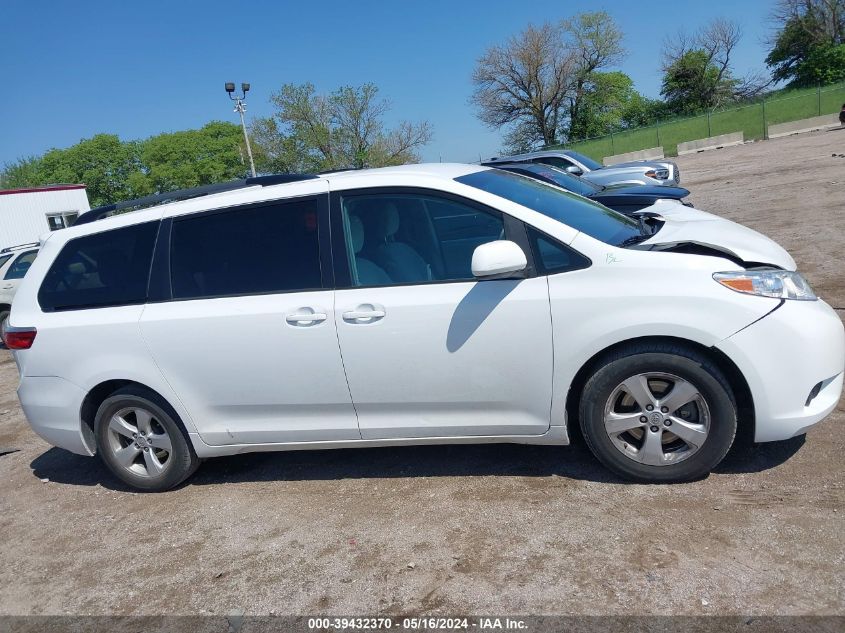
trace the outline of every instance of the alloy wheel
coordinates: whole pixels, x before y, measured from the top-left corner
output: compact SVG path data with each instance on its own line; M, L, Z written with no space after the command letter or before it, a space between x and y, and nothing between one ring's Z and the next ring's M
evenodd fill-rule
M709 434L711 417L707 402L694 384L676 375L659 372L648 372L634 375L626 379L613 390L605 405L604 416L604 428L615 448L632 460L650 466L667 466L687 459L697 452L705 443Z
M151 411L139 407L130 407L118 410L109 421L107 433L108 445L117 464L126 470L138 476L147 477L156 477L161 475L169 464L173 450L170 436L165 428Z

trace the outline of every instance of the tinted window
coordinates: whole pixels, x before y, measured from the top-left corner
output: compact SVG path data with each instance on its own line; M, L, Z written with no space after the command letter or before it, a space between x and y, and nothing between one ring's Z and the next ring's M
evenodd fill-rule
M478 245L503 238L504 228L501 215L484 211L456 200L421 194L380 194L345 197L342 204L347 248L353 284L361 286L401 284L473 279L471 268L472 254Z
M4 278L7 280L23 278L38 254L38 250L32 250L19 255L9 268Z
M627 239L641 234L637 222L623 215L596 203L549 185L504 171L490 169L458 177L456 181L491 193L536 211L563 223L594 238L609 244L618 245Z
M153 249L159 222L149 222L123 228L106 231L74 239L67 243L51 266L40 288L38 298L42 309L46 311L88 308L142 303L146 300L147 286Z
M171 278L173 297L181 299L269 293L321 288L316 200L305 200L296 202L202 214L174 220L171 237Z
M7 254L5 255L0 255L0 268L1 268L11 259L12 255L13 254Z
M601 190L603 188L579 177L568 173L558 168L551 165L535 164L511 170L516 173L520 173L520 169L524 170L528 175L535 174L549 180L567 190L580 195L588 196Z
M572 249L537 230L527 225L528 233L539 272L545 275L585 268L590 265L590 260Z
M589 169L592 170L602 169L604 165L583 154L570 150L568 150L567 153Z

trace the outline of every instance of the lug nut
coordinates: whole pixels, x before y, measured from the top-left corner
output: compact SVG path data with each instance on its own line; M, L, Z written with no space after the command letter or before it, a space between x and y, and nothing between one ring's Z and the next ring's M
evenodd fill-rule
M667 413L669 410L667 409L669 408L664 406L660 408L663 413Z
M652 411L654 409L653 405L650 405L650 404L646 406L646 408L648 411Z
M659 431L659 427L655 425L656 426L651 426L650 429L651 431L656 433L657 432Z
M646 416L642 416L639 418L640 422L644 423L647 422L647 418Z
M664 425L667 426L667 427L672 425L672 421L667 419L667 420L664 421Z

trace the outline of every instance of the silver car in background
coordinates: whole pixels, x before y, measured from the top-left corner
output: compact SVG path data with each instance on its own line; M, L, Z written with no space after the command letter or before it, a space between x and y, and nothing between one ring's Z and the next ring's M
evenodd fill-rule
M680 182L680 172L675 162L667 160L649 161L634 161L605 166L589 157L571 150L544 150L522 154L491 158L483 163L492 166L496 163L528 162L548 164L563 169L572 174L577 175L596 184L604 185L635 184L678 186Z

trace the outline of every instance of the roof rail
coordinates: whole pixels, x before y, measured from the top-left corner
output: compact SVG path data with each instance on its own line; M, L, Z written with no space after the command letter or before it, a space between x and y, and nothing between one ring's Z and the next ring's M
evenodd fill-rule
M11 252L15 250L21 249L29 247L40 246L40 242L33 242L31 243L27 243L6 247L1 250L0 251L3 254Z
M80 214L74 223L74 226L93 222L105 218L116 211L141 207L149 207L168 202L173 202L183 200L255 186L268 186L319 178L315 174L274 174L243 179L150 195L132 200L123 201L95 208Z

